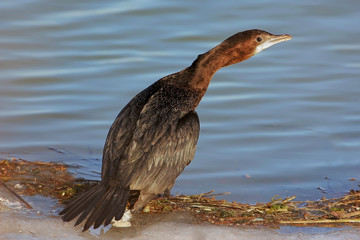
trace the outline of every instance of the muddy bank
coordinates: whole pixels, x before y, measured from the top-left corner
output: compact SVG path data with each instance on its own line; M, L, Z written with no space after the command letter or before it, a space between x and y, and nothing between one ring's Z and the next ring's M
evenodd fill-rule
M160 197L151 201L143 210L142 216L178 212L190 213L197 222L207 222L218 225L235 226L267 226L278 227L282 225L311 226L337 227L352 226L360 226L360 190L352 190L344 197L332 199L323 199L316 201L297 201L295 196L284 198L276 196L267 203L259 203L252 205L215 199L219 194L215 194L214 191L196 195L185 196L185 195L166 197ZM57 163L34 162L18 159L5 159L0 161L0 187L0 209L7 209L10 202L28 208L32 207L21 196L35 195L56 198L59 204L65 204L72 199L97 183L96 181L89 181L82 179L77 179L68 172L67 166Z

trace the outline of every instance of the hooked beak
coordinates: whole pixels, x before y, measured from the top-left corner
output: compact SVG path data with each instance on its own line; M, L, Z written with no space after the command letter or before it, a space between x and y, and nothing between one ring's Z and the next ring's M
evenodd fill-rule
M261 44L256 47L255 54L256 54L262 51L263 50L268 48L278 43L292 39L292 37L290 35L286 34L282 35L275 35L271 36L268 40L265 41Z
M275 35L268 40L267 43L268 41L271 45L269 46L271 46L280 42L291 40L293 38L290 35L286 34L282 35Z

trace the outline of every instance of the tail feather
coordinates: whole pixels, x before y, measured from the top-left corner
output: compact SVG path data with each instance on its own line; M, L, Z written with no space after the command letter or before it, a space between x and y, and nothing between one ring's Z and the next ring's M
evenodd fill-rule
M89 197L89 201L86 202L86 207L78 218L74 225L76 226L77 225L81 223L91 212L96 210L96 205L100 203L101 203L101 198L102 200L103 196L106 196L107 190L107 188L100 188L100 190L96 192L98 193L92 195ZM91 226L90 224L89 228ZM85 229L84 230L85 232Z
M98 191L102 189L97 186L95 186L88 191L83 194L78 198L71 203L59 213L59 215L63 215L62 217L63 221L67 222L72 220L86 209L91 201L92 201L94 197L98 195Z
M118 208L124 208L121 206L117 208L114 208L114 206L116 203L120 203L122 206L123 202L122 197L127 194L122 195L118 194L115 193L113 197L109 203L103 211L104 218L103 221L105 221L104 224L105 225L109 224L114 216ZM98 222L101 220L99 218L98 220L95 224L95 226L98 224L102 224ZM113 214L108 214L111 212L113 212ZM113 216L113 217L110 216L114 215ZM116 190L117 192L117 189Z
M122 195L118 194L116 200L116 202L120 203L120 205L118 208L110 207L108 211L112 211L112 209L116 210L114 212L115 221L116 220L120 220L121 218L124 214L126 208L127 202L129 195L130 191L127 191L126 193ZM109 216L105 219L105 223L103 224L108 225L111 221L112 219L109 214L106 215ZM119 217L120 215L121 213L121 217Z
M111 190L110 188L106 195L104 195L101 201L97 204L96 208L92 212L88 218L86 225L88 224L92 225L93 224L95 229L96 228L99 227L104 221L107 215L105 214L108 214L111 216L115 214L109 214L110 213L106 210L113 204L114 199L116 199L116 194L114 197L114 194L116 190L116 188L112 188ZM107 204L106 205L102 204L99 204L102 202L107 202ZM113 211L115 210L114 208Z
M126 206L130 191L128 191L124 196L123 194L121 201L120 199L121 204L125 204L125 207L123 207L123 206L117 209L116 208L115 216L115 220L120 220L124 214L125 210L126 210Z
M80 224L87 216L89 216L87 219L83 229L84 232L94 224L94 229L98 227L105 221L104 226L108 225L114 217L116 218L120 217L121 218L124 213L127 203L129 191L129 187L112 187L100 184L91 189L87 192L82 195L63 210L59 213L64 221L69 221L73 219L80 214L80 215L75 224L76 225ZM122 213L121 216L118 213Z

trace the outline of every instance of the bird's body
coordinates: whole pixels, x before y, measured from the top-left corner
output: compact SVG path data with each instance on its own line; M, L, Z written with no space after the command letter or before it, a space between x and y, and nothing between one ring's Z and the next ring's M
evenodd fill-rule
M193 160L200 129L199 119L195 110L205 93L213 75L218 69L244 60L266 48L276 43L290 39L290 35L281 35L277 36L260 30L250 30L243 32L237 33L206 53L199 56L192 65L179 72L167 76L159 80L135 96L121 111L110 128L105 144L103 153L101 183L81 196L61 212L65 221L69 221L79 215L76 225L88 218L83 229L87 230L93 224L95 229L102 224L107 225L114 218L119 221L125 210L130 190L140 190L140 195L134 206L134 211L141 210L145 204L157 195L171 189L176 179L184 169Z

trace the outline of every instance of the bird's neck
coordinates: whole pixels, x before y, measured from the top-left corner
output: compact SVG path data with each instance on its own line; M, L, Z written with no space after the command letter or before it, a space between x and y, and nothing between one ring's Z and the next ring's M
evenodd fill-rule
M210 83L212 77L218 70L222 68L245 60L252 56L252 54L243 49L235 47L229 47L227 43L224 42L205 53L198 56L196 60L192 64L192 65L179 72L169 75L164 78L160 80L166 82L170 84L175 85L191 90L198 95L198 101L200 101L205 94Z
M221 44L205 53L198 56L191 66L186 69L192 73L187 84L189 87L206 91L208 87L212 77L218 70L222 68L248 59L252 55L239 51L232 51Z

